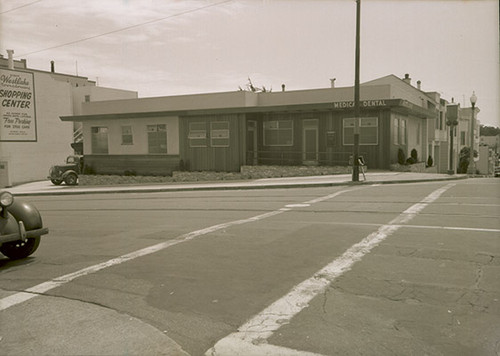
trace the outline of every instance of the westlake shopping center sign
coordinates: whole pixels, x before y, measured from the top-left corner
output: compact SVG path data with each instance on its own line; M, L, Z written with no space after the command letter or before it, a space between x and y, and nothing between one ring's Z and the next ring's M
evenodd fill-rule
M25 141L32 142L37 140L36 129L35 104L34 85L33 73L2 69L1 68L0 73L0 141Z

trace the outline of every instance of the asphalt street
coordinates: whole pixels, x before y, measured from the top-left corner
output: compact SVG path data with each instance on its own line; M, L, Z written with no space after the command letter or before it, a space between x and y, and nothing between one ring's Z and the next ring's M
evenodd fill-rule
M40 210L50 231L33 257L20 261L0 260L0 349L2 354L33 355L43 354L60 355L355 355L363 354L496 355L500 351L499 266L500 256L498 214L498 179L427 176L391 173L368 177L367 183L350 183L348 177L313 177L245 182L252 188L235 187L242 182L230 182L230 189L217 189L217 183L183 184L169 191L164 185L124 187L96 187L59 187L59 195L43 192L52 189L46 182L32 183L31 199ZM21 194L30 195L26 185Z

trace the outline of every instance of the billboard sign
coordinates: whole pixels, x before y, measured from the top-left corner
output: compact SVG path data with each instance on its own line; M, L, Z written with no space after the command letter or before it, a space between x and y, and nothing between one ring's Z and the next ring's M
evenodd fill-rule
M0 141L9 141L32 142L37 141L35 107L34 78L33 73L18 71L14 70L0 69Z
M446 124L449 126L454 126L458 124L460 105L458 104L451 104L446 106Z

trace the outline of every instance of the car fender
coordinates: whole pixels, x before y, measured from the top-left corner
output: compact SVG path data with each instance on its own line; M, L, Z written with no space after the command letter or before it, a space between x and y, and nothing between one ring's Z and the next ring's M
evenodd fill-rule
M13 216L12 214L8 213L7 212L6 217L1 217L0 220L0 234L3 235L14 234L19 232L19 226L17 221Z
M76 174L74 175L78 176L78 173L74 170L69 170L65 171L62 175L62 179L64 180L69 174Z
M24 201L18 200L14 200L14 202L11 206L7 208L8 212L14 217L16 221L23 221L26 230L33 230L42 228L43 224L41 216L37 208L32 204Z

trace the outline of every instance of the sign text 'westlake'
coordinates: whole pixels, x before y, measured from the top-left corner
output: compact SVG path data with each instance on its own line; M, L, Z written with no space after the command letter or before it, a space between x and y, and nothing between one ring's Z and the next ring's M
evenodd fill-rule
M19 75L15 75L9 74L10 75L3 74L1 75L0 76L0 83L4 86L14 86L18 87L22 86L27 87L30 85L30 82L25 78L20 77Z

